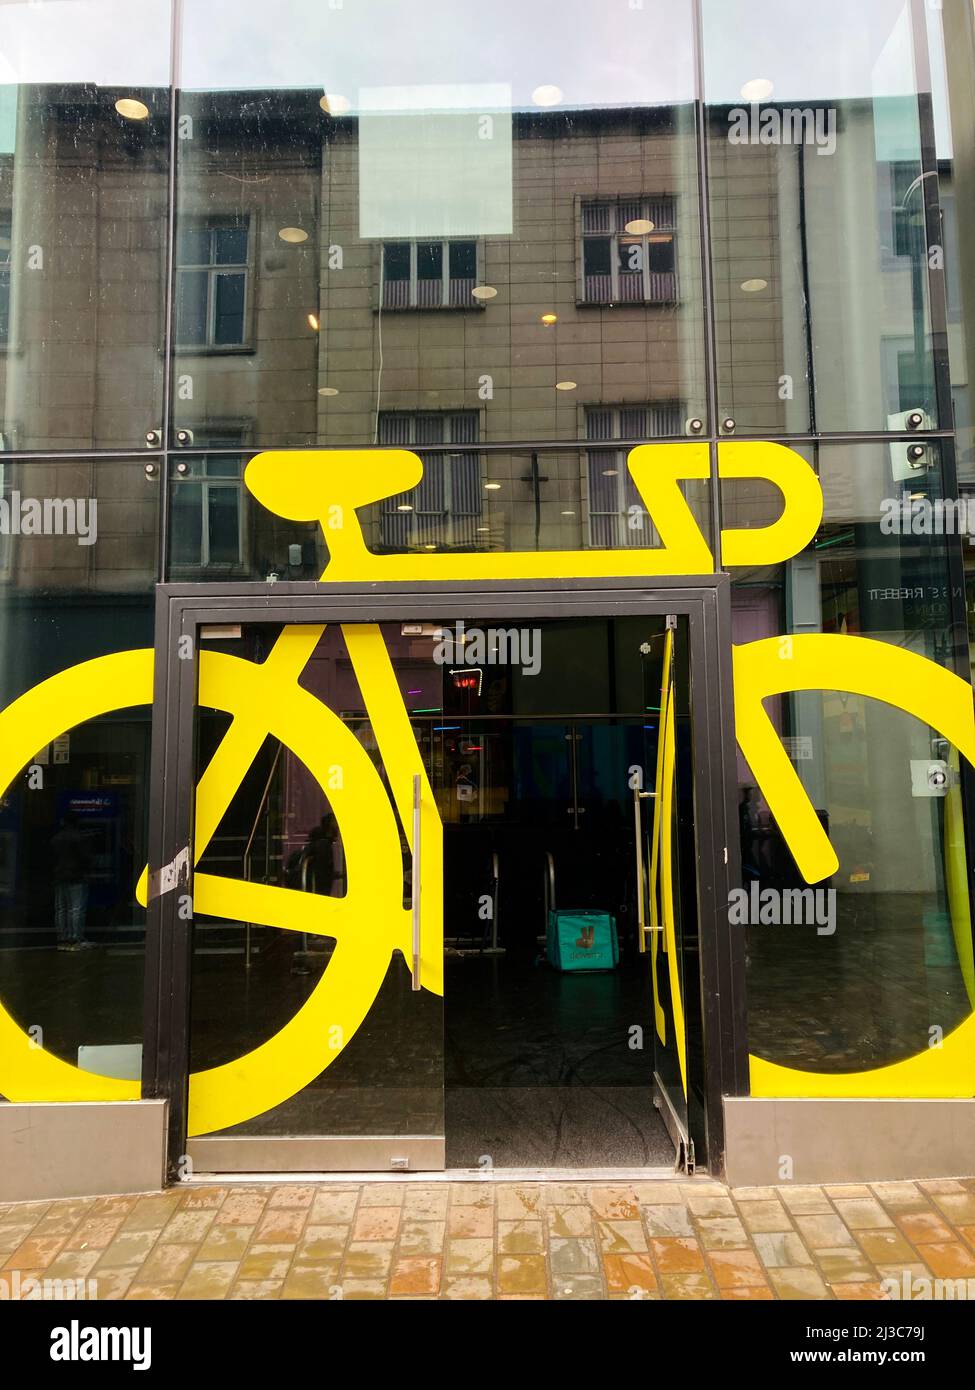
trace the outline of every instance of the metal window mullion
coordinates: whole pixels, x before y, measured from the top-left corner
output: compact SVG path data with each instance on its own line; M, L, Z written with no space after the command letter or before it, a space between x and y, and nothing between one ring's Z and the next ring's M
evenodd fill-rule
M244 556L245 531L244 522L243 489L242 480L238 477L235 488L238 524L238 545L237 556L238 564L242 564Z
M410 244L410 308L416 308L418 304L418 244L414 239Z
M206 335L206 347L215 346L216 291L215 280L217 272L216 267L212 265L207 269L207 312Z
M244 282L244 290L242 312L241 339L241 346L250 340L249 325L249 302L250 286L249 265L243 265L242 270Z
M206 567L209 563L209 509L210 505L209 488L209 482L204 477L201 494L201 567Z

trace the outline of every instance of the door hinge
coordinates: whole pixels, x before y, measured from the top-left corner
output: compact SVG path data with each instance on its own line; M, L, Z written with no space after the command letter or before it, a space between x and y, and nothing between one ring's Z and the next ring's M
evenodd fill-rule
M690 1176L695 1175L695 1154L693 1141L688 1137L682 1137L679 1142L678 1150L675 1161L675 1172L683 1172Z

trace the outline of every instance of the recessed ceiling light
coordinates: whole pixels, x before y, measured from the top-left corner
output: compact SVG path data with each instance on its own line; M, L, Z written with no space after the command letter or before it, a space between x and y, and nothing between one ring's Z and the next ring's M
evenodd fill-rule
M406 512L408 513L414 510L413 506L409 504L401 504L396 508L400 512Z
M741 289L747 293L756 293L764 290L768 288L768 281L761 278L753 278L742 282Z
M318 389L318 395L325 397L336 397L339 393L339 389L329 386L324 386L319 388Z
M655 223L649 219L641 218L637 218L629 221L625 224L625 231L632 235L642 235L647 234L653 231L655 227Z
M575 511L571 510L563 510L561 513L562 516L569 517L576 515Z
M758 78L744 82L740 93L743 99L750 102L760 102L770 99L774 92L774 83L768 79Z
M558 86L551 84L543 84L532 91L532 99L537 106L548 107L556 105L563 100L563 92Z
M577 382L567 380L558 382L555 385L555 389L561 391L569 391L577 389Z
M430 551L438 549L435 543L428 543L424 545L424 549Z
M550 312L542 315L541 320L542 324L549 326L554 325L558 320L557 314Z
M476 528L477 532L489 532L491 527L487 526L480 526Z
M320 98L319 105L325 113L334 116L340 116L348 113L351 108L351 100L344 95L334 94L325 94Z
M618 470L614 469L607 469L603 471L602 476L607 477L614 477L618 476Z
M484 482L484 490L500 490L502 485L498 482Z
M495 298L498 292L496 288L488 285L480 285L472 288L471 293L474 298L480 300L487 300Z
M145 120L149 115L149 107L143 102L134 98L120 98L115 103L115 110L123 117L130 120Z
M312 330L317 331L320 329L320 319L313 313L309 313L307 316L307 321L309 326Z
M308 232L302 228L294 226L286 226L279 229L278 234L279 239L290 244L301 244L308 240Z

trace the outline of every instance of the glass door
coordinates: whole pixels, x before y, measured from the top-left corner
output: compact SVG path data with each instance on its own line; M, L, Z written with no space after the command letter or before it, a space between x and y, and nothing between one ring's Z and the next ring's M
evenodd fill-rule
M633 779L632 793L638 891L637 909L642 927L639 935L651 964L653 1065L656 1100L673 1139L692 1166L693 1154L688 1132L688 1009L692 1004L686 958L693 933L688 927L695 911L692 806L682 802L680 793L686 788L685 766L689 753L689 717L686 705L687 684L679 677L686 664L686 646L676 617L667 617L666 629L642 648L642 674L648 719L644 729L644 767L650 776Z
M302 590L270 591L255 622L253 595L230 590L216 603L176 589L160 596L171 623L158 661L149 886L150 960L158 980L159 1008L146 1022L152 1091L170 1100L170 1166L199 1172L425 1170L491 1161L495 1166L660 1166L711 1141L700 1122L706 1070L700 1000L712 997L701 973L698 931L700 881L711 882L710 902L724 902L722 840L699 821L714 806L715 731L699 717L691 750L690 645L703 672L702 625L641 608L617 617L525 618L518 607L466 623L396 617L398 604L368 600L388 621L360 622L365 600L326 600ZM451 996L445 1020L445 967Z
M443 827L411 715L442 706L442 668L432 660L432 642L411 637L411 624L250 624L201 627L195 785L197 789L190 1036L189 1157L195 1169L208 1171L436 1169L444 1165L443 1075Z

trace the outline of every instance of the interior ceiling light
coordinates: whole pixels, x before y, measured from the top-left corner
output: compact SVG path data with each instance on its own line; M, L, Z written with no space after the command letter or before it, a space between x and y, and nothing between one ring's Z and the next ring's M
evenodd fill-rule
M351 109L351 101L344 95L334 93L330 95L325 93L320 99L319 104L324 112L332 116L341 116L347 114Z
M483 485L485 490L500 490L502 484L498 482L487 482Z
M563 510L561 513L562 516L569 517L576 515L575 511L571 510Z
M543 84L534 89L532 93L532 99L536 105L543 107L555 106L563 100L563 92L558 86L551 84Z
M618 476L618 469L607 469L603 471L602 476L607 477L614 477Z
M289 244L302 244L308 240L308 232L302 228L295 226L286 226L279 229L278 234L279 239Z
M652 232L655 228L654 222L648 219L642 218L638 218L628 221L625 225L625 231L632 235L644 235Z
M558 382L555 385L555 389L561 391L568 391L575 390L577 386L577 382L567 380Z
M307 321L310 328L315 331L319 331L320 327L320 319L313 313L309 313L307 316Z
M413 506L409 504L399 504L397 508L398 512L404 512L408 513L414 510Z
M553 326L558 320L558 315L552 312L541 315L541 322L547 326Z
M115 103L115 109L124 118L137 121L146 119L149 115L149 107L143 102L134 98L120 98Z
M334 397L339 394L339 390L336 388L328 386L324 386L319 388L318 389L318 395L325 397Z
M768 288L768 281L761 278L753 278L742 282L741 289L747 293L756 293L764 290Z
M495 298L498 292L496 288L488 285L480 285L472 288L471 293L474 298L480 300L487 300Z
M774 92L774 83L768 79L756 78L745 82L741 89L741 97L749 102L758 102L770 100Z

